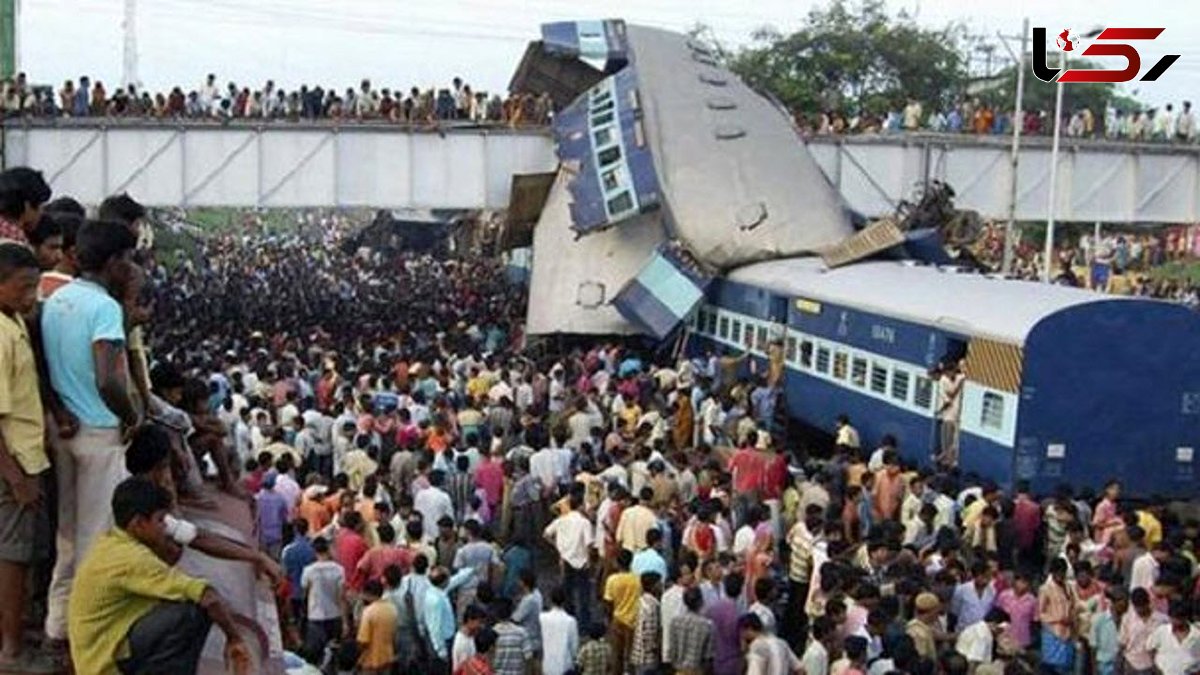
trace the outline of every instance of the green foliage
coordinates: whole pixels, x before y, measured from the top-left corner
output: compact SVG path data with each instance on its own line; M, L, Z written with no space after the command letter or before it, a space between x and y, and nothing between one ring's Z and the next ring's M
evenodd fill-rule
M1099 117L1103 117L1103 112L1109 104L1124 111L1141 109L1139 103L1134 99L1122 93L1111 83L1072 83L1063 87L1063 109L1069 112L1088 108ZM1016 66L1012 65L1001 70L993 80L994 84L977 93L981 100L1005 110L1011 110L1015 100L1017 75ZM1027 111L1054 110L1057 84L1038 79L1027 69L1023 84L1024 88L1022 107ZM1071 68L1095 68L1095 62L1090 60L1069 60L1067 66ZM1053 67L1058 67L1056 57L1048 63Z
M908 98L915 98L927 106L942 106L960 95L967 80L965 53L966 30L958 24L937 31L921 27L902 13L895 17L888 14L881 0L867 0L852 4L842 0L834 0L828 7L811 10L800 30L787 36L767 29L755 34L756 44L733 57L729 66L754 88L769 92L790 108L808 111L823 109L852 109L875 114L902 107Z

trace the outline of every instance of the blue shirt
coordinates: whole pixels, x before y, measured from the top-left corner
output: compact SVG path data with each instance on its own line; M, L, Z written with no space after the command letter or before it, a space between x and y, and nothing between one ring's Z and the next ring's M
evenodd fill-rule
M290 598L295 599L302 599L304 595L301 585L301 578L304 568L316 560L316 555L310 541L307 537L297 537L282 550L281 562L290 583L291 589Z
M259 540L262 545L273 545L281 542L283 525L287 521L289 509L285 498L273 489L261 489L256 496L259 532Z
M444 659L448 657L449 643L456 631L455 614L449 598L449 594L472 578L476 572L473 568L467 568L456 573L449 581L445 589L430 585L424 595L423 604L423 617L425 632L439 658Z
M518 579L522 571L532 566L532 559L530 551L522 546L512 545L502 555L502 561L505 566L500 592L502 596L512 598L516 596Z
M630 571L639 577L643 574L650 572L657 572L660 576L660 580L664 582L668 579L666 562L660 554L654 549L647 548L635 554L632 561Z
M51 383L66 407L85 426L104 428L118 428L120 420L107 406L100 395L96 378L93 344L102 341L116 342L123 346L126 340L121 305L101 286L86 279L75 279L54 293L44 305L41 319L42 337Z
M967 581L957 586L952 597L949 612L957 617L956 630L960 631L965 628L983 620L994 605L996 594L993 584L989 583L981 594L977 592L974 581Z

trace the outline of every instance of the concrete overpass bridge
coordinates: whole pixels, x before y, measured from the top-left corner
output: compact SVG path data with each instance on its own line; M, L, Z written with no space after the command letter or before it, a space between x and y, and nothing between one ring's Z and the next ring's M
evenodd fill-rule
M361 206L385 208L503 208L508 202L512 174L554 171L556 164L552 139L546 130L491 128L450 128L441 132L384 125L309 123L242 124L150 123L142 121L58 120L6 123L2 131L4 166L27 165L42 169L56 193L69 194L88 204L125 190L145 203L158 206L231 206L260 207ZM932 134L812 137L805 142L823 170L851 206L868 216L887 215L922 183L937 178L954 186L960 207L976 209L986 218L1007 218L1011 170L1008 137ZM1065 139L1060 150L1056 218L1060 221L1120 223L1192 223L1200 221L1200 147ZM1041 137L1022 138L1015 214L1019 220L1043 220L1047 213L1050 139Z

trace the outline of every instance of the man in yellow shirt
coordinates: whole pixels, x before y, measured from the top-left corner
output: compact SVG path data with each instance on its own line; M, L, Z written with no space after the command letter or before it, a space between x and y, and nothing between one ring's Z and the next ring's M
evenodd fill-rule
M395 651L394 646L398 617L397 608L391 600L382 599L383 589L380 581L372 579L364 584L363 599L365 606L362 613L356 638L360 648L358 672L367 675L386 675L391 672L395 661Z
M617 672L623 672L629 659L634 629L637 621L639 604L642 593L640 578L630 571L633 555L628 549L621 549L617 556L618 572L610 576L605 583L604 600L609 604L612 614L610 629L610 639L617 665Z
M51 664L23 649L22 638L27 572L32 561L35 523L41 507L40 474L50 467L43 440L43 410L39 393L38 376L28 332L21 316L32 310L36 300L39 270L37 258L27 246L12 242L0 244L0 672L12 671L26 673L51 672Z
M144 478L130 478L117 485L111 501L115 526L96 540L79 567L70 596L67 620L71 653L76 675L115 675L119 672L150 672L176 675L195 674L209 628L215 622L226 635L225 655L232 672L243 675L249 672L250 653L220 596L203 580L191 578L163 562L153 551L165 548L168 536L165 521L171 501L170 493Z

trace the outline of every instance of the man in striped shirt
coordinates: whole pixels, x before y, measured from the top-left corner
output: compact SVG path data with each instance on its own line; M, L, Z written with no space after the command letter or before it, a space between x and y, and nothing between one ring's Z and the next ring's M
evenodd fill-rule
M670 627L671 643L667 659L678 675L698 675L711 671L715 656L715 623L700 613L703 607L703 597L699 588L692 587L684 593L684 603L687 611L673 620Z
M662 590L662 578L658 572L646 572L640 576L642 591L632 644L630 663L636 675L656 673L660 666L661 644L660 598Z

